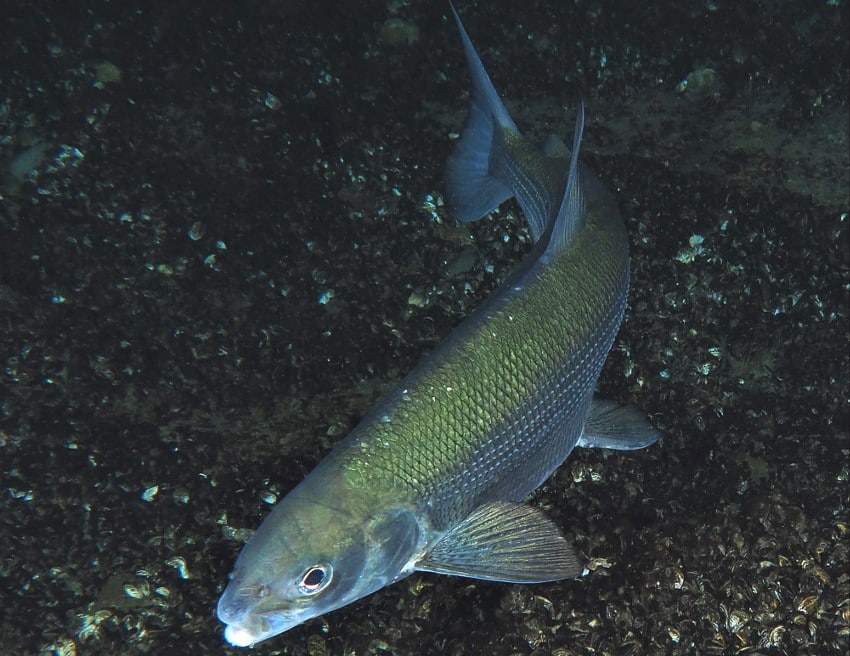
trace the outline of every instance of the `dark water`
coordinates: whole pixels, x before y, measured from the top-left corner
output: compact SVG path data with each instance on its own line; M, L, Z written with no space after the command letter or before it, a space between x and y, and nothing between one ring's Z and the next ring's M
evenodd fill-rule
M443 164L464 118L467 80L458 38L442 2L246 2L5 3L0 24L0 155L4 175L0 213L0 494L0 654L225 654L213 607L245 534L330 448L385 389L480 302L529 245L514 205L473 226L456 228L440 206ZM664 434L646 453L577 452L535 498L576 542L594 572L580 580L527 588L421 575L268 642L256 651L271 654L842 654L850 641L848 369L848 2L834 2L580 3L500 1L458 7L520 129L540 140L553 131L568 137L578 98L587 103L584 160L617 190L634 249L631 309L599 384L602 396L642 406Z

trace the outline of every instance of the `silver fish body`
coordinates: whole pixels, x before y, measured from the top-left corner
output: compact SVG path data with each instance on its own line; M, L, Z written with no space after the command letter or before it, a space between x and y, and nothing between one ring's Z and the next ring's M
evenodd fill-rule
M249 646L369 594L418 570L512 582L538 582L578 576L582 563L556 526L541 511L523 502L568 456L576 445L636 450L654 442L658 435L635 410L593 400L593 390L622 319L628 291L629 263L626 233L613 196L577 161L584 120L580 109L571 152L540 152L522 138L499 98L453 7L473 82L470 117L448 166L446 199L451 212L462 221L475 221L514 195L523 209L536 244L533 251L490 298L409 374L270 514L243 548L217 609L228 643Z

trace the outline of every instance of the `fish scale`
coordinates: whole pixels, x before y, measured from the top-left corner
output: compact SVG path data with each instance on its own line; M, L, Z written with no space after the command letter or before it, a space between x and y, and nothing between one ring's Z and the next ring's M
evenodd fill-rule
M628 282L628 259L625 232L619 216L590 207L586 232L579 238L587 247L564 252L541 268L535 253L466 324L399 385L333 452L333 460L356 488L387 491L397 502L427 513L432 530L442 531L495 493L499 498L522 499L560 465L578 441L592 390L622 317ZM564 414L574 415L572 423L563 421ZM586 299L601 299L589 305Z

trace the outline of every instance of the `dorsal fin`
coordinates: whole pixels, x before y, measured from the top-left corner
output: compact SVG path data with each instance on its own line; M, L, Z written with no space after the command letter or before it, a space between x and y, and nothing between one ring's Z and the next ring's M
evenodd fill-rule
M580 178L579 155L584 126L584 105L583 100L579 105L575 126L568 173L561 205L553 223L551 236L544 257L550 257L566 248L574 234L581 229L585 222L585 199Z

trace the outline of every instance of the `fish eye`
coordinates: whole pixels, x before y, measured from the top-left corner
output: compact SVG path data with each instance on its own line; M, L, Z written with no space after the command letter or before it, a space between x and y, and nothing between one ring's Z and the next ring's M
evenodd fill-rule
M325 589L331 581L333 571L331 566L327 564L315 564L306 569L298 584L299 591L303 594L309 596L314 595Z

